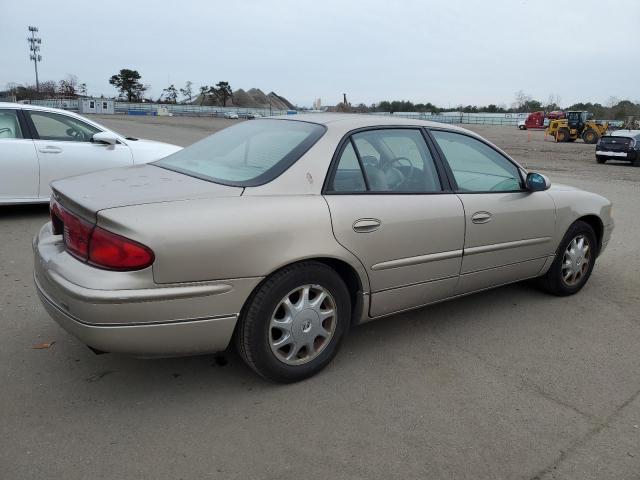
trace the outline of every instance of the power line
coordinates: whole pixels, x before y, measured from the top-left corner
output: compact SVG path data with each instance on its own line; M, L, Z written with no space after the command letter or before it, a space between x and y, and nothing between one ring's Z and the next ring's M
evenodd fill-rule
M38 65L38 62L42 61L42 56L39 54L41 42L41 38L35 36L36 32L38 32L38 28L34 26L28 26L28 29L31 33L31 37L28 37L27 40L29 44L30 56L30 60L33 60L34 62L36 81L36 88L39 93Z

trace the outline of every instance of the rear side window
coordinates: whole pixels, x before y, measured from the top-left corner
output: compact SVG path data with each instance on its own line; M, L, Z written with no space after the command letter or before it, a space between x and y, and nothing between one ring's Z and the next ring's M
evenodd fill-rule
M522 182L518 167L496 151L484 143L467 135L444 131L432 130L432 134L445 156L454 176L459 191L476 192L499 192L518 191L522 189Z
M343 151L336 169L330 191L338 193L360 192L367 191L373 193L434 193L442 190L436 166L420 130L414 129L389 129L370 130L353 134Z
M333 182L333 191L340 192L363 192L367 190L363 174L356 154L350 141L345 148L340 158Z
M157 166L213 182L235 186L256 186L269 182L281 174L303 155L326 131L322 125L299 121L267 119L241 123L225 129L154 163Z
M22 139L23 137L16 111L14 110L8 110L2 109L0 112L0 140L5 139Z

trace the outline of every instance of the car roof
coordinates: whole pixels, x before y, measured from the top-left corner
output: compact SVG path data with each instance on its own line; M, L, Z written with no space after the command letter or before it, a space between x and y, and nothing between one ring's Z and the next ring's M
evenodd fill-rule
M330 129L335 128L352 130L364 127L375 126L387 126L391 125L406 126L418 126L442 128L444 123L417 119L401 117L392 115L359 114L339 113L310 113L308 114L301 114L273 117L279 119L311 122L323 125ZM467 130L453 125L447 124L445 128L467 132Z

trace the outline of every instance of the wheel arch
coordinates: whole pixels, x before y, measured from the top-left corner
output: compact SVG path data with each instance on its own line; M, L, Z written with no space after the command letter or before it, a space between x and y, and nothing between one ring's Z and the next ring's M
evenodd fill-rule
M592 227L596 235L596 239L598 243L597 248L599 253L602 247L602 244L604 232L604 226L602 221L599 216L592 214L582 216L575 220L578 221L582 221L586 223Z
M325 256L314 256L316 257L301 258L278 267L274 269L265 276L262 281L258 283L247 298L242 308L244 310L260 287L273 275L284 269L300 263L313 262L324 264L336 272L344 282L348 290L351 302L351 324L354 325L362 322L363 317L368 314L368 278L363 278L361 273L359 273L357 268L345 260L340 258Z

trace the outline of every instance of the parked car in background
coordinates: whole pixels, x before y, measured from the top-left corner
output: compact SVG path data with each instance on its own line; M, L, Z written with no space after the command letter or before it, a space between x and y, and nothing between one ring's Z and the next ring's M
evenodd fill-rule
M597 143L595 153L597 162L603 164L609 160L618 160L630 162L635 166L640 166L640 130L615 130L608 135L602 136Z
M235 112L225 112L224 117L226 119L239 119L239 115Z
M95 350L146 356L184 355L223 351L233 339L244 361L261 376L284 383L299 380L317 373L332 360L351 325L525 279L538 278L545 290L557 295L573 295L585 285L599 256L607 246L613 227L610 202L602 196L549 182L545 176L525 170L501 150L471 131L454 126L412 119L338 114L314 114L239 123L152 164L99 172L53 182L52 221L43 226L34 242L36 286L46 310L62 326Z
M250 112L246 114L245 118L247 119L251 119L262 118L262 114L258 112Z
M123 136L77 114L67 111L24 104L0 103L0 204L48 203L51 193L49 183L57 179L103 169L152 162L177 151L182 147L165 143Z

